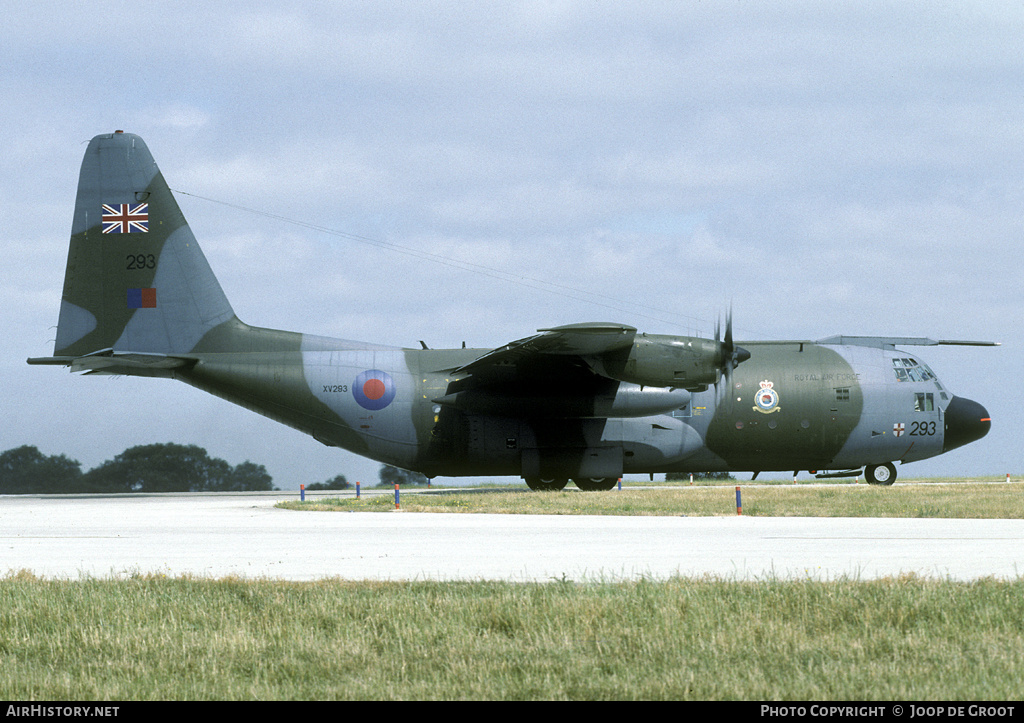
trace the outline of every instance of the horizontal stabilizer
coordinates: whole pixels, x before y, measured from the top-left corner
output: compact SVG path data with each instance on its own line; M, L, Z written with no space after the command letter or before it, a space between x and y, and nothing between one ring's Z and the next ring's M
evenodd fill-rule
M82 372L90 374L129 375L155 377L171 377L173 371L193 367L197 360L193 358L150 353L118 352L108 349L84 356L63 356L30 358L26 361L31 365L54 365L69 366L72 372Z

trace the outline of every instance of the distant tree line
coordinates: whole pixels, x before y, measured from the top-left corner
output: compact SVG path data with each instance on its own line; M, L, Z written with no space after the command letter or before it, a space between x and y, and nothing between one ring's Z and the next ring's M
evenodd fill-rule
M136 446L86 472L81 471L81 463L63 455L45 456L34 446L26 445L0 453L0 494L16 494L160 492L238 491L273 490L272 478L263 466L247 461L233 467L223 459L210 457L206 450L197 446L168 443Z
M0 453L0 494L45 494L165 492L275 491L271 477L264 466L247 461L233 467L223 459L210 457L206 450L198 446L167 443L135 446L83 473L80 462L63 455L44 455L36 446L26 445ZM430 480L424 475L383 464L380 469L380 486L407 485L425 485ZM326 481L306 485L306 490L338 490L351 488L344 475L340 474Z
M351 486L344 475L340 474L322 483L312 483L305 486L306 490L316 491L317 490L336 490L349 489Z

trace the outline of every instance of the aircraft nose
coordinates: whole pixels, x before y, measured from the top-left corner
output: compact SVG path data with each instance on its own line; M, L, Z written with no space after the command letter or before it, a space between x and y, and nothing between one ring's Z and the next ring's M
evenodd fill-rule
M982 405L970 399L954 396L945 411L945 430L943 446L943 453L977 440L983 437L989 432L991 425L990 415Z

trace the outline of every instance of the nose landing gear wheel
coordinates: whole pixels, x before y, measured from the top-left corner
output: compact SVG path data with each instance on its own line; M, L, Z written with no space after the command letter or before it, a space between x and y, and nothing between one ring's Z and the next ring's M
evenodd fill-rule
M868 484L890 486L895 482L897 475L895 467L890 463L886 463L881 465L870 465L865 468L865 477Z

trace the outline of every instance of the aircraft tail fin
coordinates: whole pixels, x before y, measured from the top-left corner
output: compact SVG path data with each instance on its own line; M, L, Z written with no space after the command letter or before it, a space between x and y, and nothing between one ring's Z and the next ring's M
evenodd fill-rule
M138 136L118 131L91 139L81 168L53 360L32 360L36 363L64 363L73 358L136 355L170 356L189 353L210 330L236 317L144 141Z

